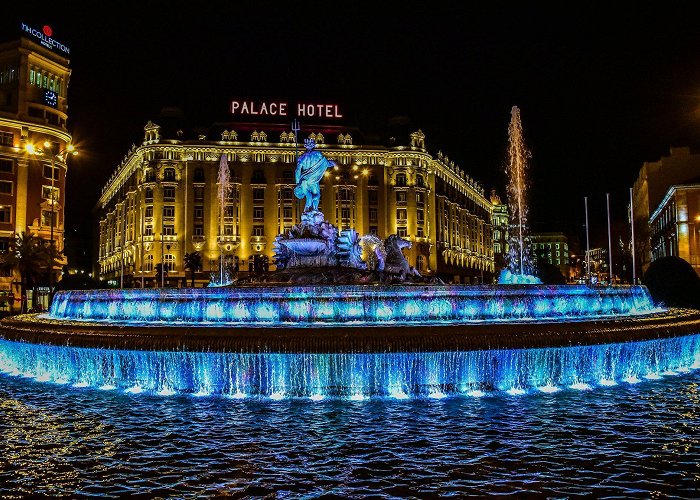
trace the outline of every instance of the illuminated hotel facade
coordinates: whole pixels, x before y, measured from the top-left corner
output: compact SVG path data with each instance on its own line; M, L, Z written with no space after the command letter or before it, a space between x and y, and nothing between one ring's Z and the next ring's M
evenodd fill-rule
M0 251L7 250L16 236L24 232L50 241L51 235L59 261L53 270L54 275L60 272L64 238L65 181L67 172L66 151L72 139L66 128L68 103L67 94L71 70L66 56L24 37L0 45ZM3 269L0 278L0 290L13 292L19 300L19 276L17 270ZM36 145L32 155L27 150ZM50 33L50 28L46 25L43 30Z
M213 127L191 140L184 139L181 129L167 138L159 125L148 122L142 144L132 146L103 189L96 208L99 214L98 274L104 279L135 286L157 286L157 265L162 262L168 276L161 278L167 286L181 286L190 275L184 264L185 253L200 252L204 267L197 275L197 285L204 285L219 268L221 259L238 272L273 270L273 243L277 235L299 223L304 201L294 197L296 157L303 152L303 139L314 138L318 149L337 164L337 169L327 171L322 186L320 208L328 221L340 229L354 228L360 234L374 233L383 238L395 233L411 241L413 247L405 250L409 263L425 275L435 275L452 282L490 282L494 272L492 204L485 196L483 188L442 153L429 154L422 131L411 133L406 146L358 145L359 133L339 126L306 127L298 136L298 145L290 125L236 123ZM221 155L227 156L232 187L222 211L217 194L217 178Z

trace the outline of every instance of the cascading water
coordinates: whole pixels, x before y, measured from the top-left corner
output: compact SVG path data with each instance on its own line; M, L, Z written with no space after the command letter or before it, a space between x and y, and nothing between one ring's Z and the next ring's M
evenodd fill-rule
M426 397L439 398L451 395L479 396L500 392L515 395L531 391L554 392L567 388L585 390L597 387L651 380L683 373L700 368L700 334L681 337L647 341L558 348L489 350L421 353L344 353L322 354L292 353L174 352L114 350L42 345L0 340L0 372L47 382L135 393L210 395L221 395L236 398L339 398L358 400L376 397Z
M392 322L411 323L442 323L525 320L547 320L560 321L648 314L660 310L653 303L646 288L641 286L597 288L579 285L536 287L502 286L430 286L305 286L183 289L131 289L58 292L50 309L50 318L64 320L169 324L175 322L221 324L332 324Z

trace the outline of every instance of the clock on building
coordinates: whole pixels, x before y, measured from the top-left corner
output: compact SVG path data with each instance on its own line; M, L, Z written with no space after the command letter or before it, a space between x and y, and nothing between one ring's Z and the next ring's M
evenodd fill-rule
M57 107L57 102L58 102L57 98L58 96L56 92L50 90L46 90L44 93L44 102L47 106L56 107Z

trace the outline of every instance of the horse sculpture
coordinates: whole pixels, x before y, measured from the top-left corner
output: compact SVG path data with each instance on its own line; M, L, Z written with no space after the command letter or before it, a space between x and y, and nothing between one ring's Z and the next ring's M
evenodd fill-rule
M387 273L398 274L402 280L407 276L415 276L420 277L420 273L410 266L402 251L405 248L411 248L411 242L392 233L384 242L384 250L386 254L383 271Z

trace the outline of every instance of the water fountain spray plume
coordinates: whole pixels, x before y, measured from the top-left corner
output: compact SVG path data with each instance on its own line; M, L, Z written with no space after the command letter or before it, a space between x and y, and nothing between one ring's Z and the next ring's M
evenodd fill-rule
M219 234L221 238L225 233L225 228L224 226L226 201L228 197L231 188L230 179L230 173L227 158L225 154L221 155L217 180L218 192L218 198L220 210L220 221ZM220 260L220 275L219 284L224 284L224 269L223 246L223 241L220 242L222 248Z
M531 156L530 152L526 147L524 140L519 107L513 106L511 110L511 119L508 130L509 141L507 170L508 178L508 202L511 213L511 219L509 235L508 270L514 275L526 276L532 274L532 261L529 240L527 222L528 210L526 197L528 161Z

